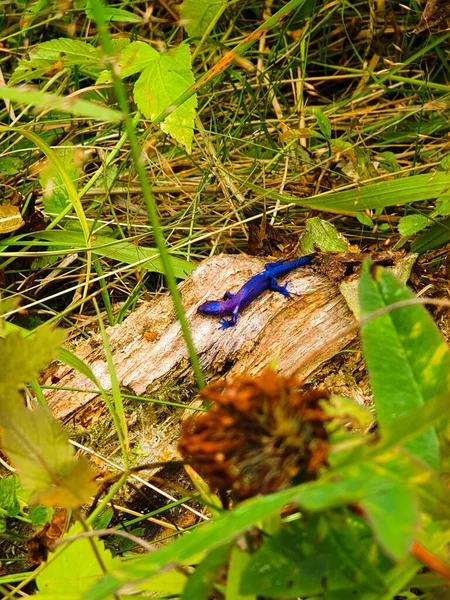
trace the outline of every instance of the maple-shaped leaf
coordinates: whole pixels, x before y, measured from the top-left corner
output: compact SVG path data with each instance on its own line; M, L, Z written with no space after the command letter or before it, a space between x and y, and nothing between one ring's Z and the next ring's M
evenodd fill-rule
M134 98L139 110L151 121L167 108L173 106L178 97L194 84L194 78L191 67L191 56L189 48L186 44L180 44L179 46L150 60L142 72L134 87ZM171 112L161 125L162 129L186 147L187 151L191 152L195 114L196 116L197 99L195 94ZM146 55L150 59L150 52Z
M8 390L16 390L37 376L42 369L56 356L65 335L62 329L55 329L48 325L44 325L36 330L33 334L26 338L19 332L13 332L0 339L0 360L1 364L0 375L0 403L3 394Z
M18 392L10 392L8 396L0 394L0 424L2 448L15 467L23 490L30 494L30 503L38 503L48 506L62 506L66 508L76 508L88 501L96 491L96 485L94 481L94 472L85 458L75 459L73 449L68 442L68 435L46 406L39 406L33 410L26 408Z

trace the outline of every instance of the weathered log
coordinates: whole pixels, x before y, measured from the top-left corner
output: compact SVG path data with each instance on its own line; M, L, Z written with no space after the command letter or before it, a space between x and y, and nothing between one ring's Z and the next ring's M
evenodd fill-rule
M242 312L234 329L219 330L219 319L200 315L196 311L197 306L208 299L221 299L226 289L235 292L252 276L264 268L264 259L223 255L206 260L181 284L180 288L194 343L207 379L219 375L257 374L273 362L280 375L288 376L298 372L304 378L315 369L320 360L339 351L353 339L356 332L348 329L354 319L335 283L310 267L303 267L288 274L289 290L296 294L291 300L277 293L266 291ZM166 294L152 302L143 304L121 324L107 330L117 376L124 389L137 395L179 402L195 395L190 365L181 331L174 312L170 295ZM87 416L97 404L97 394L83 392L94 386L85 376L65 366L59 366L51 375L53 385L75 388L81 391L47 390L47 402L58 419L90 422ZM146 424L145 440L142 450L151 453L148 460L160 460L162 455L174 454L179 422L184 411L180 410L165 417L171 420L169 439L160 433L169 429L159 421ZM88 364L106 390L111 389L107 363L100 334L78 346L75 353ZM156 435L160 452L151 441ZM188 393L170 392L176 389L188 389ZM150 410L151 405L145 403L143 411Z

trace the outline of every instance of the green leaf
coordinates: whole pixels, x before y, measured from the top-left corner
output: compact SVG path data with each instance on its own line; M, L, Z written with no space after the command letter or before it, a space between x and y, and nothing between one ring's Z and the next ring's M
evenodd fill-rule
M401 218L399 222L398 229L400 234L405 237L408 237L417 233L435 222L425 215L419 214L412 214Z
M450 195L448 194L440 197L436 205L436 211L439 215L446 216L450 214Z
M99 104L76 98L62 97L42 92L34 88L27 87L19 88L12 88L4 86L0 86L0 99L6 99L26 105L34 106L41 110L52 110L101 121L118 122L122 120L122 114L117 111Z
M446 217L437 223L427 231L418 237L413 243L411 247L413 252L421 254L430 250L441 247L450 241L450 217Z
M450 170L450 156L448 153L441 161L440 165L443 170L448 171Z
M0 354L2 365L0 372L0 399L8 394L8 390L17 390L22 387L24 383L30 381L39 374L56 355L60 345L64 338L64 331L45 325L36 330L33 335L26 338L19 332L12 332L4 338L0 338Z
M326 140L331 140L331 125L329 120L325 113L319 108L310 108L309 110L315 117L320 130Z
M251 557L249 553L242 550L237 546L233 546L231 550L228 571L226 586L225 600L256 600L256 596L253 594L249 595L240 593L240 589L244 581L243 576Z
M132 264L142 261L138 268L154 272L164 273L160 258L151 258L159 253L156 249L145 247L141 247L129 242L121 240L117 240L108 236L96 235L91 244L92 254L99 256L105 256L117 261ZM47 240L67 249L79 249L84 248L84 235L80 232L63 230L41 231L31 234L34 238ZM177 278L185 279L197 266L187 260L171 256L172 267Z
M112 557L111 552L105 548L104 542L94 538L91 540L85 539L78 539L69 544L65 544L57 549L52 559L39 574L36 580L38 588L41 592L56 594L75 593L79 594L78 598L96 582L104 573L100 560L107 572L119 565L120 561ZM69 531L66 537L72 536L79 533L80 527L76 524ZM93 545L95 546L96 553L94 552Z
M148 119L153 120L163 111L172 105L179 96L195 83L191 67L191 57L189 48L187 44L182 44L165 53L159 55L159 59L152 62L141 74L134 87L134 98L139 109ZM162 129L167 133L172 136L190 152L192 145L193 132L197 103L196 95L193 95L185 102L170 114L161 125Z
M103 6L102 8L105 20L112 22L137 23L141 23L143 19L139 16L135 14L123 9L115 8L108 6ZM87 17L91 19L95 20L95 17L91 7L91 1L87 0L85 12Z
M306 225L306 230L302 238L302 250L307 253L316 251L316 247L325 252L344 252L348 251L348 244L343 236L337 230L334 225L318 217L314 217L307 220Z
M21 159L14 157L0 157L0 174L11 176L16 174L22 170L23 166L23 162Z
M0 480L0 509L6 512L8 517L14 517L18 515L20 511L20 506L17 495L18 489L18 481L16 475L10 475Z
M102 67L102 58L99 49L87 43L77 39L63 38L57 38L40 44L34 49L31 50L29 60L20 60L8 84L12 86L22 82L26 82L36 79L42 79L47 73L57 69L73 68L76 65L96 70Z
M152 65L160 60L161 54L158 52L148 44L143 42L136 41L131 43L121 51L119 62L120 72L120 76L124 78L140 72Z
M193 38L201 38L208 29L210 25L224 6L224 0L184 0L180 7L180 16L183 24L189 36Z
M400 168L398 164L396 155L390 151L386 151L378 154L377 156L380 161L380 166L384 168L387 172L394 173L400 171Z
M32 523L34 527L43 527L45 523L49 522L51 520L53 513L53 508L40 505L33 505L28 508L28 516Z
M93 523L93 528L96 529L104 529L108 527L114 515L114 510L110 507L109 507L102 513L97 517Z
M367 322L362 326L362 337L365 359L369 372L379 425L381 431L395 425L395 420L434 398L449 393L450 352L434 322L423 306L416 305L393 310ZM413 298L413 294L392 275L380 267L374 267L370 273L366 265L360 279L360 303L363 318L377 310L399 301ZM438 440L435 430L428 430L406 444L408 450L435 468L439 465Z
M364 499L361 504L373 529L382 545L394 559L401 560L407 556L411 545L416 535L420 523L418 505L416 496L403 482L391 485L391 487Z
M43 62L48 67L52 66L56 61L63 60L63 66L69 66L86 64L101 65L102 59L98 48L80 40L67 38L56 38L38 45L36 50L30 52L30 66L43 66Z
M70 202L68 191L60 174L53 162L49 162L39 173L39 180L43 190L43 201L46 212L59 214ZM69 145L61 148L56 148L55 151L68 176L72 179L76 190L78 187L78 179L81 173L81 166L77 160L77 154L73 146Z
M363 212L361 213L357 213L356 216L357 220L364 226L373 227L373 223L372 219L365 213Z
M330 521L312 516L307 520L284 525L278 533L264 543L263 547L252 556L243 574L241 590L246 593L253 593L265 597L308 597L318 594L321 598L326 588L327 594L343 591L347 591L347 598L358 598L355 592L370 589L380 592L385 588L381 566L386 566L387 561L376 563L376 554L369 551L374 548L374 543L366 527L361 526L359 522L352 522L349 518L333 525L331 514ZM375 565L370 563L370 557Z
M180 600L190 600L195 598L197 600L207 600L217 577L217 574L224 564L228 556L230 544L228 543L213 549L207 553L205 558L197 566L194 572L190 575L188 579Z

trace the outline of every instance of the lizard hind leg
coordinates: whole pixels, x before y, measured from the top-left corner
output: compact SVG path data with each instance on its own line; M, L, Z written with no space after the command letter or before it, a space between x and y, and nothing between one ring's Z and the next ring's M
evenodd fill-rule
M279 286L276 281L276 279L272 277L269 281L269 289L272 291L278 292L282 294L283 296L288 297L292 297L292 295L297 295L297 294L290 292L287 288L288 282L284 282L286 283L282 286Z

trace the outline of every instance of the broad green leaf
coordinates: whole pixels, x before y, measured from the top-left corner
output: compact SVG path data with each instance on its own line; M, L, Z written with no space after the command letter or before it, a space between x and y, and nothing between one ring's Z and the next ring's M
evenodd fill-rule
M110 507L109 507L95 519L92 525L94 529L104 529L108 527L114 515L114 510Z
M28 508L28 516L32 523L34 527L43 527L45 523L50 521L54 512L52 508L41 505L33 505Z
M103 9L104 17L106 21L116 22L131 23L141 23L143 19L139 16L129 11L122 9L112 7L108 6L103 6L102 9ZM91 7L91 2L87 0L85 12L87 17L91 19L95 20L94 14Z
M417 238L413 243L411 247L413 251L422 254L427 251L440 247L446 244L450 241L450 217L446 217L437 223L432 227Z
M0 376L0 399L3 403L3 396L7 396L9 390L16 390L22 387L24 383L32 380L55 357L64 338L64 332L60 329L54 329L50 326L44 325L36 330L34 334L26 338L20 332L12 332L4 338L0 338L0 359L1 363Z
M394 173L400 171L400 168L398 164L396 155L390 151L386 151L378 154L377 157L380 161L380 166L390 173Z
M436 397L448 394L449 390L450 362L450 352L434 322L423 306L416 305L393 310L367 322L362 326L362 337L365 359L369 372L380 431L395 426L395 420ZM360 299L362 318L377 310L399 301L413 298L413 294L393 276L380 267L374 267L370 273L366 265L360 279ZM428 430L406 444L408 450L435 468L439 465L438 440L435 430Z
M105 548L103 541L93 538L91 540L85 539L79 539L59 547L49 561L44 570L41 571L37 577L37 585L39 590L44 593L61 594L61 599L65 593L77 593L80 600L83 593L91 587L104 573L102 566L99 562L99 557L107 572L120 564L119 560L112 557L111 552ZM80 530L79 526L73 526L65 537L76 535ZM92 544L94 544L97 554L95 554Z
M264 543L263 547L252 556L248 565L243 574L241 590L247 593L252 592L264 597L308 597L326 592L328 594L346 590L349 598L357 598L356 592L371 589L381 592L384 588L382 568L388 566L390 562L373 552L375 544L367 528L358 522L354 522L348 517L333 525L333 515L327 520L309 516L307 520L284 525L278 533Z
M29 52L30 60L20 60L9 81L9 86L17 85L18 83L30 81L34 79L39 80L54 70L61 70L67 68L72 68L77 65L91 69L97 70L103 66L102 57L99 49L87 43L80 40L67 38L57 38L38 45Z
M18 487L18 481L16 475L10 475L0 480L0 509L5 512L8 517L14 517L20 513L20 506L17 495Z
M436 213L437 213L442 216L446 216L450 214L450 195L448 194L440 197L436 205Z
M68 191L63 181L59 172L52 162L48 162L47 166L39 172L39 180L43 190L43 201L46 212L59 214L70 202ZM78 178L81 174L81 165L76 152L73 146L69 145L61 148L56 148L55 151L61 162L67 174L72 180L76 189L78 188Z
M48 66L53 65L56 61L62 60L64 66L69 66L85 64L91 64L100 65L102 60L99 49L87 43L80 40L67 38L57 38L39 44L36 49L30 52L30 66L42 66L43 61Z
M156 62L160 61L161 54L148 44L143 42L136 41L131 43L121 51L119 60L120 76L124 78L142 71Z
M230 176L244 187L257 193L264 197L311 208L334 212L356 212L371 209L375 210L388 206L409 204L422 201L439 199L442 195L447 195L450 184L450 173L437 172L390 180L360 186L350 190L319 194L310 197L302 198L295 197L273 191L251 183L247 180L243 180L231 172Z
M164 272L160 258L152 258L158 253L156 249L145 247L141 247L129 242L121 240L117 240L107 236L97 235L91 242L92 254L99 256L105 256L117 261L132 264L142 261L139 268L154 272ZM84 237L81 232L57 230L35 232L32 234L34 238L47 240L56 244L60 247L65 247L68 249L84 248ZM197 266L184 259L171 256L172 266L176 277L182 279L186 278L189 274Z
M380 542L393 558L401 560L407 557L410 546L413 541L419 526L419 514L417 498L404 482L394 484L389 488L365 498L361 504L374 531Z
M137 106L147 119L153 120L163 111L172 105L179 96L195 83L191 67L191 54L187 44L181 44L173 49L159 56L159 60L153 61L141 74L134 87L134 96ZM197 99L195 94L170 114L161 125L162 129L167 133L172 136L190 152L192 144L194 121L196 113Z
M448 153L441 161L440 165L443 170L449 171L450 169L450 156Z
M68 442L68 436L60 424L53 416L47 407L39 406L32 411L26 408L17 393L11 393L7 398L0 398L0 424L2 435L2 447L16 468L22 488L31 495L29 503L38 503L48 506L62 506L66 508L77 508L87 501L95 494L97 487L94 481L94 474L86 458L81 456L77 461L74 457L74 451Z
M306 253L315 252L317 248L325 252L347 252L349 249L349 245L342 234L338 232L334 225L318 217L314 217L307 220L306 225L306 230L302 238L302 250Z
M0 205L0 234L2 234L14 231L25 225L22 217L18 206L12 205Z
M122 120L122 115L120 112L110 108L84 100L76 98L68 98L42 92L34 88L27 87L19 88L13 88L4 86L0 86L0 99L6 99L26 105L34 106L41 110L51 110L106 122L118 122Z
M412 214L401 218L399 222L398 228L399 232L402 236L408 237L417 233L435 222L425 215L419 214Z
M357 220L364 226L373 227L373 221L366 213L362 212L361 213L357 213L356 216Z
M20 158L12 157L5 156L0 158L0 174L8 175L8 176L17 174L23 167L23 162Z
M180 600L208 600L211 591L219 571L225 563L229 552L229 543L215 548L206 554L205 558L197 565L195 570L189 577Z
M242 550L237 546L233 546L230 553L230 558L229 562L225 596L225 600L256 600L256 595L253 594L249 595L240 593L240 589L243 582L243 576L251 557L249 553Z
M184 27L191 38L201 38L221 10L224 5L224 0L184 0L180 7L180 16Z

